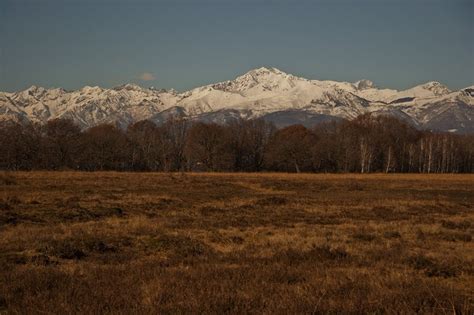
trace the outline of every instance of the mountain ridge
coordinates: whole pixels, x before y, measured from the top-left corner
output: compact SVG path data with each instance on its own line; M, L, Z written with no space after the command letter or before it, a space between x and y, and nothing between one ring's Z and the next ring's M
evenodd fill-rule
M245 118L274 117L276 113L291 112L292 117L312 116L308 121L317 121L316 116L349 119L365 113L385 114L403 117L418 128L425 129L466 133L474 132L474 92L473 85L453 92L438 81L430 81L402 91L391 89L379 89L372 81L365 79L354 82L345 82L308 79L292 75L273 67L260 67L249 71L231 80L213 83L182 92L178 92L172 89L143 88L136 84L130 83L108 89L97 86L85 86L80 89L70 91L60 88L49 89L33 85L26 90L10 93L0 91L0 120L12 120L24 122L45 122L50 119L59 118L71 118L82 127L86 128L102 123L116 123L124 127L133 122L146 119L160 121L160 113L165 113L174 108L182 115L197 120L201 118L219 123L239 116ZM278 115L279 125L284 125L284 115ZM306 123L303 117L299 123ZM233 113L227 117L226 112ZM302 112L296 116L295 112Z

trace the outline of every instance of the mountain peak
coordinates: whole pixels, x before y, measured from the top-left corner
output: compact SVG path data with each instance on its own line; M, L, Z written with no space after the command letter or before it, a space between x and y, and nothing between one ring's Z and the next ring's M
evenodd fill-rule
M420 87L422 87L426 89L431 89L439 86L443 86L440 82L436 81L430 81L420 85Z
M104 90L101 87L97 86L85 86L79 91L83 92L88 93L102 92Z
M32 85L27 89L23 91L20 92L21 94L35 97L39 97L44 94L45 94L47 90L45 88L34 85Z
M420 87L426 90L432 91L434 95L439 96L445 95L451 93L451 90L444 85L437 81L431 81L429 82L428 82L419 86Z
M359 90L363 90L372 88L376 88L375 84L371 81L366 79L361 79L363 80L356 81L354 84L355 87Z
M230 92L243 92L259 86L264 90L268 91L279 87L292 85L291 81L297 78L274 67L261 67L249 71L233 80L218 83L212 85L213 89Z
M269 67L261 66L263 67L256 68L249 71L242 76L249 75L257 75L255 76L268 75L274 74L281 75L286 75L288 74L274 67Z
M128 84L123 84L118 86L113 89L116 90L122 90L135 91L139 91L143 90L143 88L136 84L130 83L126 83Z
M82 127L88 127L103 123L112 123L118 120L123 126L136 121L146 119L154 119L164 111L178 109L191 119L227 120L227 115L251 118L264 117L271 114L287 112L316 115L322 115L350 119L364 113L387 111L412 119L417 125L431 128L467 130L473 130L471 107L463 106L474 104L474 86L468 87L453 94L447 87L436 81L431 81L402 91L376 88L373 82L368 80L361 80L354 82L346 82L310 80L284 72L276 68L263 66L249 71L231 80L203 86L181 93L171 90L147 88L131 83L122 85L109 89L96 86L86 86L78 90L68 92L62 89L44 88L32 85L29 89L10 94L0 92L0 120L12 117L10 113L14 112L14 119L45 122L49 119L61 117L73 117ZM445 121L451 118L454 122L445 128ZM442 121L437 118L440 114L445 115Z
M45 88L39 86L33 85L31 86L24 91L31 92L40 92L45 90Z

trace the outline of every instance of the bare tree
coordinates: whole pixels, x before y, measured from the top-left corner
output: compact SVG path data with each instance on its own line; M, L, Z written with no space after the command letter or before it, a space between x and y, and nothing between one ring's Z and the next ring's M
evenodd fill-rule
M366 114L349 121L335 121L320 125L310 130L298 124L278 130L271 124L261 120L237 120L225 125L202 123L191 124L183 118L171 116L161 127L149 121L138 122L129 126L126 132L112 125L100 125L82 131L69 120L53 120L42 126L38 124L5 122L0 123L0 168L10 170L53 169L70 168L86 170L124 170L179 171L200 169L214 171L255 171L266 170L302 172L422 172L429 173L474 172L474 136L420 131L392 117Z
M130 158L131 168L135 170L145 170L156 171L161 169L162 157L163 152L161 150L162 132L153 122L144 120L130 125L127 129L127 135L130 142Z
M273 168L289 171L293 170L298 173L302 171L312 171L312 146L315 142L316 138L313 133L302 125L293 125L277 131L270 141L266 155L268 165Z
M125 170L127 167L127 162L129 143L124 133L115 126L107 124L103 124L91 128L84 132L81 141L84 148L80 157L81 165L82 168L88 170Z
M162 155L162 162L161 162L164 171L180 171L184 170L185 155L184 152L189 125L188 121L183 118L172 116L171 115L159 130L161 134L160 141L160 151Z
M207 124L198 122L190 128L186 143L185 153L190 165L191 169L196 169L200 166L209 171L226 170L230 168L230 161L228 145L228 137L226 134L227 130L222 126L215 124Z
M227 125L229 140L229 147L233 162L233 171L259 171L263 168L265 150L271 137L275 131L274 125L261 119L246 120L240 119L231 122Z
M47 122L43 129L43 137L41 143L41 158L43 167L48 169L71 168L76 168L76 158L77 154L80 150L79 145L79 140L81 135L81 131L79 127L72 122L74 121L67 119L55 119Z

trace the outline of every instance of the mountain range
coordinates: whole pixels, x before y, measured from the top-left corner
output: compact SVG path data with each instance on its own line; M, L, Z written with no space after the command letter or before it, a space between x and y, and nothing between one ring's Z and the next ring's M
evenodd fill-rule
M144 88L134 84L127 84L109 89L87 86L75 91L69 91L59 88L48 89L36 86L14 93L0 92L0 120L13 120L21 122L44 122L56 118L70 118L84 129L102 123L115 123L122 127L134 122L147 119L160 123L171 115L181 115L193 120L221 123L237 118L262 118L273 122L279 127L298 123L309 126L328 120L351 119L365 113L373 113L377 115L393 115L421 129L462 133L474 133L474 85L453 92L441 83L433 81L403 91L377 88L370 80L361 80L353 83L322 80L311 80L289 74L275 68L262 67L248 72L232 80L211 84L183 92L162 89Z

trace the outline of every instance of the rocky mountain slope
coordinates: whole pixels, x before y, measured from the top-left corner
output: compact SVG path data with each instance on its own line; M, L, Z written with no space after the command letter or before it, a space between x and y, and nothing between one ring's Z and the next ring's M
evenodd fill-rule
M430 82L402 91L387 89L378 89L371 81L363 80L353 83L345 82L310 80L288 74L275 68L266 68L262 67L248 72L232 80L208 85L180 93L173 90L162 90L142 88L136 85L128 84L110 89L87 86L77 91L66 91L62 89L49 89L33 86L25 90L14 93L0 92L0 120L8 120L42 122L56 118L71 118L84 128L103 123L116 123L123 127L135 121L146 119L160 122L170 115L180 115L195 119L222 123L238 117L249 118L261 117L274 122L280 126L297 123L312 125L322 121L334 119L350 119L367 112L378 114L394 115L420 128L425 129L466 133L474 132L474 85L454 92L438 82Z

